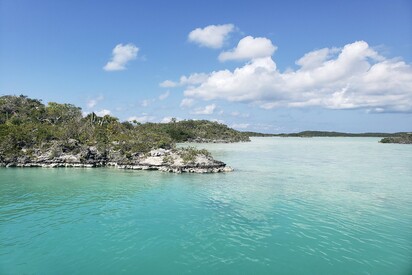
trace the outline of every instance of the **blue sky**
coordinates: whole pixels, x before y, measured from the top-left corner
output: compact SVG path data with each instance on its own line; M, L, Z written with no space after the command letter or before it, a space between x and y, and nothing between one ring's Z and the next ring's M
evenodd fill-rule
M216 120L241 130L279 133L307 130L330 130L352 132L381 131L386 132L411 131L412 119L412 1L171 1L42 1L0 0L0 94L23 94L49 102L74 103L86 112L109 113L123 120L132 119L157 122L166 121L171 117Z

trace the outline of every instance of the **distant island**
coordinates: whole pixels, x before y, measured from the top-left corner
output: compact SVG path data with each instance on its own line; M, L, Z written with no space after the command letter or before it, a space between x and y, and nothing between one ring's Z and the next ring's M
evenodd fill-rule
M383 143L390 143L407 144L412 144L412 133L405 133L396 136L392 136L383 138L380 142Z
M248 135L230 128L225 125L205 120L190 120L178 121L174 119L169 123L148 123L142 124L136 121L130 121L120 122L118 118L108 115L101 117L92 112L83 118L81 108L68 104L49 102L46 106L39 99L32 99L22 95L18 96L7 95L0 97L0 166L14 167L95 167L110 166L127 169L159 170L173 172L193 172L197 173L230 171L226 164L220 161L214 160L208 151L196 149L192 147L184 148L176 148L176 142L241 142L250 141Z
M271 134L267 134L255 132L243 132L250 137L268 137L272 136L283 137L300 137L304 138L319 137L379 137L383 138L379 141L382 143L393 143L408 144L412 144L412 133L407 132L387 133L348 133L329 131L301 131L303 132L293 133Z

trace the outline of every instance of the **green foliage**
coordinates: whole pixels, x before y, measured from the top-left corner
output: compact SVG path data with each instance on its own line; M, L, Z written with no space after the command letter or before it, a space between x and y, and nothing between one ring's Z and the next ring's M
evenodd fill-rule
M403 133L397 136L387 137L380 140L380 143L391 143L408 144L412 144L412 133Z
M26 96L21 95L19 96L4 96L0 97L0 124L7 123L18 125L25 122L30 121L34 122L42 119L42 109L44 106L40 101L35 99L31 99Z
M208 157L210 157L210 153L207 150L203 149L197 149L194 147L189 147L191 146L187 147L181 148L179 152L182 159L185 164L189 163L193 163L198 155L204 155Z
M82 117L81 108L75 106L71 104L62 104L51 102L49 102L47 108L46 106L47 118L46 120L50 121L50 123L54 124L71 122L74 121L79 121Z
M256 132L252 132L248 131L249 132L243 132L243 134L247 135L249 137L270 137L277 136L277 134L269 134Z
M390 137L399 136L404 134L406 133L392 133L394 134L388 133L346 133L340 132L320 131L305 131L297 133L283 134L273 135L273 136L294 137Z
M40 149L44 151L56 145L66 151L74 152L82 146L96 146L100 152L115 150L130 157L137 153L145 153L155 148L173 149L176 142L184 142L196 140L209 141L216 140L230 142L249 140L247 135L229 128L225 125L204 120L198 121L191 120L179 121L173 120L169 123L149 123L141 124L136 121L132 122L121 122L116 118L108 115L101 117L92 112L83 118L80 108L70 104L63 104L52 102L45 105L39 100L31 99L26 96L0 96L0 157L15 157L21 155L28 150ZM200 152L190 148L185 154L185 160L189 162Z
M167 155L163 157L163 163L168 164L174 164L174 160L172 156L168 155Z
M247 141L249 140L248 136L238 131L232 129L223 124L218 123L205 120L183 120L185 121L173 122L165 124L160 124L164 131L169 134L171 138L177 142L183 142L196 140L196 139L204 141L219 141L232 142Z

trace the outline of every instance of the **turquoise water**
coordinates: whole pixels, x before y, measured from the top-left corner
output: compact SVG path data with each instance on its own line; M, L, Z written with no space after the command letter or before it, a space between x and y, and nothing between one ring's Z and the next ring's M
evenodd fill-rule
M78 169L0 168L0 274L147 274L275 274L412 274L412 145L379 144L375 138L253 138L251 143L229 144L202 144L197 146L209 149L215 157L235 168L235 172L224 174L173 174L151 171L128 171L112 169Z

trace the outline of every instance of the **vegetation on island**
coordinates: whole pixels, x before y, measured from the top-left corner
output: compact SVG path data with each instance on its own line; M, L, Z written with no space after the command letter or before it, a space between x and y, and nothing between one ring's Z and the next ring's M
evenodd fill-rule
M391 143L408 144L412 144L412 133L403 132L391 133L378 133L374 132L366 133L348 133L329 131L301 131L303 132L293 133L271 134L260 133L256 132L243 132L250 137L271 137L275 136L282 137L299 137L303 138L320 137L377 137L382 138L379 143Z
M191 146L187 147L181 148L181 152L180 154L184 163L193 163L195 160L197 155L201 154L202 155L211 157L210 152L209 152L205 149L197 149L194 147Z
M263 133L248 131L244 131L246 132L242 132L246 135L250 137L268 137L279 136L279 134L273 134Z
M381 143L390 143L407 144L412 144L412 133L403 133L397 136L386 137L380 140Z
M296 133L281 134L277 134L273 136L292 137L388 137L399 136L404 134L406 134L402 132L396 133L348 133L329 131L304 131Z
M334 132L310 131L288 134L266 134L251 132L240 132L230 128L226 125L205 120L188 120L178 121L174 119L169 123L146 123L142 124L136 121L128 121L122 122L117 118L109 115L99 116L94 113L83 116L81 109L71 104L63 104L50 102L46 105L39 100L22 96L0 96L0 163L6 163L24 159L37 159L46 153L49 158L70 154L79 156L81 162L92 159L109 161L115 159L132 160L155 149L175 150L177 142L230 142L249 141L249 136L317 137L383 137L381 143L412 143L412 133L369 133L357 134ZM210 156L208 152L190 147L186 149L180 149L181 157L185 163L193 162L197 155Z
M144 154L153 149L161 148L166 149L174 149L177 142L201 141L206 142L228 142L249 141L248 136L244 134L219 123L203 120L190 120L178 121L174 119L169 123L148 123L142 124L136 121L128 121L122 122L117 118L109 115L99 116L94 113L83 116L80 108L73 105L50 102L46 105L39 100L30 98L26 96L15 96L8 95L0 97L0 162L6 162L21 157L39 156L43 152L52 150L51 154L73 153L77 154L82 150L93 147L99 153L101 159L113 152L130 159L139 154ZM198 154L207 154L205 152L191 148L187 150L185 160L190 161ZM90 158L92 153L88 149L85 158Z

